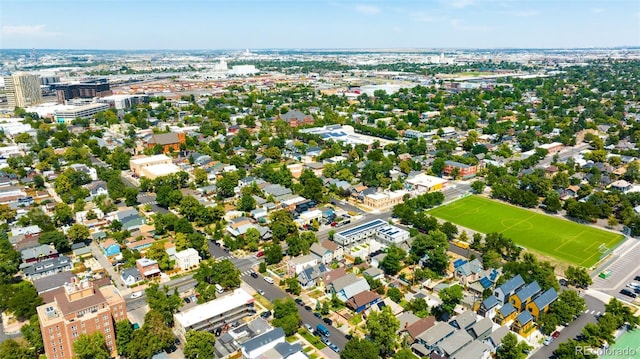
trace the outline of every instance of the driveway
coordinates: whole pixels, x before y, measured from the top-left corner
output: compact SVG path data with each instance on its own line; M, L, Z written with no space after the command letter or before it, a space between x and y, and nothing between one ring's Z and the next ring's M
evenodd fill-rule
M104 254L96 242L91 242L90 246L89 246L94 257L107 272L110 276L112 280L115 284L119 291L124 292L130 291L129 289L122 280L119 274L115 271L113 267Z

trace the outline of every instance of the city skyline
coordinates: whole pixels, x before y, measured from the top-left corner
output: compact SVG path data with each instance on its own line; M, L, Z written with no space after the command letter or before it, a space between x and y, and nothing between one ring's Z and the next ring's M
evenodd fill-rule
M52 1L2 0L0 48L78 49L132 50L137 49L255 49L278 48L302 49L343 48L576 48L640 46L640 4L636 1L546 1L542 2L507 0L403 1L276 1L262 2L249 0L235 1L138 1L130 3L121 0L84 2L76 0ZM104 25L94 26L102 20Z

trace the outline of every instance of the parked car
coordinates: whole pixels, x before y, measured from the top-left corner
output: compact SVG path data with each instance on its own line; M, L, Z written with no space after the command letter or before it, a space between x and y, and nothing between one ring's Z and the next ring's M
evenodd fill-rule
M191 303L191 301L189 297L185 297L184 300L186 304Z
M265 319L270 317L272 313L268 310L269 311L262 312L260 315L261 318Z
M315 331L311 325L307 323L305 323L304 326L312 335Z
M332 325L333 323L331 319L329 318L323 318L323 322L324 322L329 325Z
M334 352L339 353L340 351L339 347L335 344L331 343L333 344L329 345L329 346Z
M563 286L567 286L567 284L568 284L566 279L560 279L559 282L560 285Z
M543 345L547 346L549 345L553 342L553 338L550 336L548 337L544 340Z
M264 279L267 283L272 284L274 284L274 280L270 277L266 276L265 278L264 276Z
M260 258L260 257L264 256L264 251L260 251L256 253L256 257Z
M142 292L140 291L136 292L135 292L131 294L131 298L133 299L138 298L142 296Z
M259 276L256 272L252 272L250 273L251 277L256 278L260 277Z
M321 340L324 344L328 346L332 344L330 340L327 337L323 336L322 335Z
M621 294L628 296L632 298L636 298L637 296L634 292L629 289L627 289L625 288L620 291Z
M354 337L350 334L346 334L345 337L347 340L350 340Z
M634 278L635 281L640 281L640 275L636 276Z
M261 289L260 290L259 288L258 293L263 296L265 295L265 292Z
M560 332L558 331L554 331L556 332L553 332L551 336L552 336L553 339L556 339L560 336Z
M306 305L304 306L305 310L310 311L312 311L312 308L310 306Z
M322 317L322 315L320 313L316 312L314 312L314 316L319 319L323 318Z
M301 298L297 298L294 300L298 305L303 306L304 306L304 302Z

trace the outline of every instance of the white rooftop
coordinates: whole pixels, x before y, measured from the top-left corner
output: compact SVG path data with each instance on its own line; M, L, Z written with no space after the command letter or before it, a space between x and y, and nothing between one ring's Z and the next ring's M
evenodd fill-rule
M159 154L161 155L156 155L137 158L131 159L131 163L135 164L140 165L147 163L151 163L153 162L170 160L170 157L167 156L163 154Z
M173 164L155 164L157 165L153 165L144 167L144 171L145 171L154 175L158 177L169 175L175 173L180 172L181 170L177 165Z
M174 314L175 319L180 322L183 328L189 327L225 313L233 309L254 301L255 299L244 290L242 289L236 289L232 294L198 305L187 310Z

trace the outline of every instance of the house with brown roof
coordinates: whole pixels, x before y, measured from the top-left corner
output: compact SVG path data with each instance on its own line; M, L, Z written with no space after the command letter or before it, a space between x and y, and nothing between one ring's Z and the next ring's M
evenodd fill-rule
M162 134L153 134L146 144L146 147L152 149L157 145L161 145L163 149L162 153L167 153L171 151L180 151L180 144L186 144L186 137L185 133L166 133Z
M409 337L411 342L415 341L417 337L435 325L436 319L433 315L428 317L422 318L415 322L406 326L406 327L401 330L401 333L406 333Z
M346 306L358 313L362 312L381 301L381 297L376 293L369 290L366 290L355 295L350 298L345 302Z
M287 113L279 115L277 118L287 123L289 126L294 128L303 125L309 125L314 123L314 118L309 115L307 115L298 110L289 110Z

